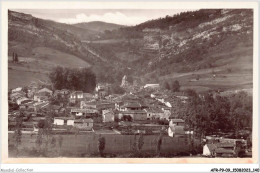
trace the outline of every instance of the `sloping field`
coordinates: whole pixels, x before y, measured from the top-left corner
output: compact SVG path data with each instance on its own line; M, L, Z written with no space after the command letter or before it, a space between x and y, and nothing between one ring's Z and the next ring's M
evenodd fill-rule
M211 54L212 61L216 67L212 68L205 69L201 69L196 71L184 73L175 73L165 76L164 75L164 79L173 80L177 80L181 83L182 89L193 89L199 92L205 91L213 89L229 90L244 89L248 89L253 87L253 51L252 47L243 46L239 46L232 50L219 53Z
M47 74L37 72L33 72L21 70L8 69L8 89L10 89L15 88L20 86L22 87L28 85L33 81L46 80L48 79Z
M19 63L14 63L11 61L12 57L7 57L9 58L8 67L8 88L10 89L15 88L21 86L25 86L29 84L33 81L42 80L48 80L48 74L54 66L62 66L74 68L85 67L90 67L90 65L86 62L79 58L73 55L68 54L52 49L44 47L39 47L32 50L33 54L32 56L23 57L19 57Z
M60 51L44 47L38 47L32 50L33 53L35 58L36 57L39 61L43 60L42 61L48 62L51 64L70 67L90 67L90 64L89 64L81 59L73 55L61 52Z

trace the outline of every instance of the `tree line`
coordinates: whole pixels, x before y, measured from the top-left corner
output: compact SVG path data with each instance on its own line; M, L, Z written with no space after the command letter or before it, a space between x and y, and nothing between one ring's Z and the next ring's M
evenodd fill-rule
M163 88L167 90L172 90L170 91L176 92L180 91L180 86L181 88L179 81L178 80L172 81L167 81L165 80L162 84Z
M202 136L213 134L220 132L228 132L233 131L233 137L237 138L239 134L239 130L247 128L252 129L252 96L251 96L244 92L240 92L229 96L215 96L209 93L203 95L199 95L193 91L188 91L190 98L188 102L181 110L178 114L180 117L184 118L187 123L189 127Z
M96 75L88 68L82 68L76 69L78 68L71 68L63 67L57 66L59 67L54 68L49 75L50 80L54 88L55 89L59 89L80 90L84 92L93 92L94 89L96 85Z

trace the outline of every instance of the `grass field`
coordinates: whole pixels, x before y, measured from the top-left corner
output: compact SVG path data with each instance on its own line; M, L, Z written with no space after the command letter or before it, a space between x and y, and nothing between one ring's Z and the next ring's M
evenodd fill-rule
M10 70L9 68L8 73L8 87L9 89L14 88L21 86L21 87L25 86L29 84L33 81L43 80L47 80L48 78L46 74L36 72L32 72L16 70Z
M71 68L82 67L90 67L90 65L86 62L79 58L69 54L63 53L59 51L52 49L43 47L39 47L32 50L33 54L29 56L25 57L19 57L19 59L20 63L14 63L11 61L13 57L9 56L8 59L8 88L10 89L15 88L21 86L25 86L29 84L33 81L44 80L48 80L48 74L51 70L53 67L58 66L73 67Z
M60 51L44 47L39 47L32 50L33 53L35 58L36 57L39 61L49 62L47 63L63 66L72 67L88 67L91 65L81 59L73 55L61 52Z
M244 89L252 89L253 85L253 64L252 47L240 47L242 48L228 52L211 55L217 59L214 63L217 67L206 69L201 69L193 72L177 73L177 72L163 77L163 79L178 80L181 85L181 89L193 89L199 92L201 92L213 89L231 90ZM199 80L195 80L197 76L199 76ZM219 59L217 58L222 57Z
M89 156L98 155L98 150L97 148L99 135L92 132L82 135L62 135L63 139L61 150L60 152L60 156L65 157L82 157ZM129 153L133 152L131 147L134 141L134 136L132 135L107 134L102 134L105 138L106 143L104 153L111 154L120 155ZM164 135L161 150L162 153L175 154L182 152L186 152L189 151L190 147L188 143L187 139L179 137L172 138ZM22 134L22 141L20 147L20 151L19 157L33 157L35 153L31 152L37 148L35 141L36 141L36 135ZM148 135L144 137L144 145L141 152L156 153L156 140L158 136L154 135ZM51 156L56 158L59 154L57 152L59 149L58 140L56 146L48 147L52 154L57 153ZM9 134L9 146L12 146L14 143L13 134ZM10 158L14 154L12 148L9 152ZM58 135L54 135L55 138L58 139Z

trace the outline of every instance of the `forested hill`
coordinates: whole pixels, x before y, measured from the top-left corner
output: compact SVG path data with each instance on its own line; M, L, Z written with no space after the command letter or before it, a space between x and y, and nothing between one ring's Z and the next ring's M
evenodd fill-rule
M221 15L221 9L211 9L209 10L205 9L201 9L203 10L192 11L182 12L178 14L172 15L174 16L168 15L166 17L152 20L150 20L135 26L134 28L141 31L142 30L146 28L159 28L163 30L168 30L169 26L174 26L179 28L180 29L185 29L195 27L199 25L200 23L212 20L214 18L220 17Z

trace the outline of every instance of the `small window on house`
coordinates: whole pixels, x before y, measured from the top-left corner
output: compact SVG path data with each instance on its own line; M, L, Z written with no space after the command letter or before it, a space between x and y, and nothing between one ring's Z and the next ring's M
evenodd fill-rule
M89 126L89 123L87 123L87 126Z

